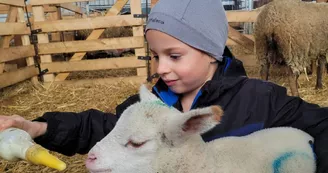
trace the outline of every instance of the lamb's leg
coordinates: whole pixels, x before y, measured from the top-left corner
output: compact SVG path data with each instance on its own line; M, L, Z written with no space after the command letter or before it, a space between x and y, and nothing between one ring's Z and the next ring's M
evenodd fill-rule
M316 70L316 60L312 60L311 63L311 72L307 73L310 75L315 74Z
M288 76L289 84L291 91L291 92L293 96L297 96L297 97L299 96L298 87L298 83L297 81L299 76L298 74L294 74L291 68L292 67L288 67L287 72L288 70Z
M261 79L264 80L268 80L270 65L268 62L265 64L261 65L261 71L260 69Z
M322 79L323 73L325 70L326 58L325 56L321 56L320 54L318 61L317 72L317 76L316 89L322 89L323 87L322 83Z

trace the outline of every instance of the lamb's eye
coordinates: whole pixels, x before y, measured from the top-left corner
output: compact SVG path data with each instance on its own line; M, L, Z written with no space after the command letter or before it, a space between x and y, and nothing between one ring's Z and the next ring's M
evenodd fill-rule
M139 148L144 145L147 141L141 142L135 142L131 140L129 140L128 143L125 144L125 148L126 147L130 146L134 148Z

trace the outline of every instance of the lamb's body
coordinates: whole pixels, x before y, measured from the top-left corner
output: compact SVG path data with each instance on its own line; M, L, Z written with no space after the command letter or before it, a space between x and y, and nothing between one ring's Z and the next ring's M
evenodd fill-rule
M291 128L275 128L259 131L243 137L231 137L221 138L208 143L204 142L200 135L216 126L220 121L223 111L219 106L215 106L192 110L188 112L182 113L174 108L168 107L155 96L146 89L144 87L140 92L141 102L132 105L124 111L114 129L91 150L87 162L87 166L91 172L134 173L219 173L227 172L242 173L315 173L315 161L313 152L309 142L313 142L313 138L305 132Z
M297 79L300 73L304 71L305 68L310 66L311 62L318 60L320 67L318 71L317 88L321 88L322 86L321 75L324 68L325 61L328 50L328 18L327 14L328 8L328 4L322 3L312 3L302 2L298 0L274 0L274 1L266 5L261 11L257 19L254 32L256 48L256 56L261 66L261 73L262 79L268 79L268 72L270 63L275 64L284 63L290 67L289 72L294 77L290 77L290 85L293 95L298 95L297 86Z
M256 132L250 135L243 137L228 137L216 140L205 144L200 137L195 137L191 139L184 145L180 147L167 147L161 149L157 158L158 163L156 172L161 173L169 173L173 172L180 173L189 173L193 172L202 173L219 173L228 172L249 173L254 172L269 173L273 173L275 169L280 173L308 173L315 172L314 154L308 143L303 141L313 141L312 137L299 130L291 128L273 128ZM285 140L276 140L280 138Z

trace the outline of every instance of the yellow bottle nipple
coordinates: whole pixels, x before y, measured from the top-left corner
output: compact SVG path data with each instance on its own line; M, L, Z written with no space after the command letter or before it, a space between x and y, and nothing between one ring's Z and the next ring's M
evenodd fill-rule
M26 160L38 165L43 165L61 171L65 169L66 169L66 164L62 161L60 160L56 157L50 154L49 151L42 147L42 146L35 144L27 149L26 154Z

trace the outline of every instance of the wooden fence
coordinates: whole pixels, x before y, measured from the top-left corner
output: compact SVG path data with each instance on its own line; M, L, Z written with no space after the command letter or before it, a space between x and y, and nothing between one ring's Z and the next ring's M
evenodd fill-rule
M0 14L7 14L6 22L0 22L0 35L2 40L0 46L0 88L12 85L30 78L34 84L40 80L38 76L39 72L47 69L48 70L43 76L44 82L60 82L65 81L70 72L114 69L127 68L133 68L137 69L137 76L126 77L122 79L137 82L142 82L146 80L147 74L147 65L145 60L139 60L138 56L146 56L145 40L143 34L145 21L140 18L135 18L133 14L141 14L141 0L134 0L130 2L131 11L131 15L119 15L121 10L128 0L117 0L115 4L108 10L104 16L87 17L79 7L75 6L72 2L89 1L87 0L30 0L30 3L25 6L24 0L0 0ZM131 57L126 57L86 60L82 60L86 53L90 51L120 49L133 48L135 51L135 55ZM240 45L252 51L254 48L254 41L252 36L248 35L244 35L230 27L229 30L229 39L226 45ZM255 10L253 11L227 11L228 22L254 22L259 12ZM117 27L122 27L124 26L131 26L133 30L133 36L129 37L107 38L99 38L106 28ZM60 33L70 31L83 30L92 29L91 33L85 40L61 41L60 37ZM75 53L68 61L52 62L52 55L59 53ZM62 8L75 12L75 17L63 21L60 12ZM19 68L13 62L20 59L26 59L27 66ZM30 18L32 31L27 25L25 9L34 16ZM21 41L21 45L10 46L10 42L14 38ZM30 39L30 34L35 34L37 39L37 44L33 45ZM97 81L115 82L123 78L112 78L110 79L101 79ZM38 59L39 68L36 68L35 59L35 55ZM51 35L52 40L49 40L49 35ZM40 32L34 33L39 29ZM157 3L153 0L152 3Z

